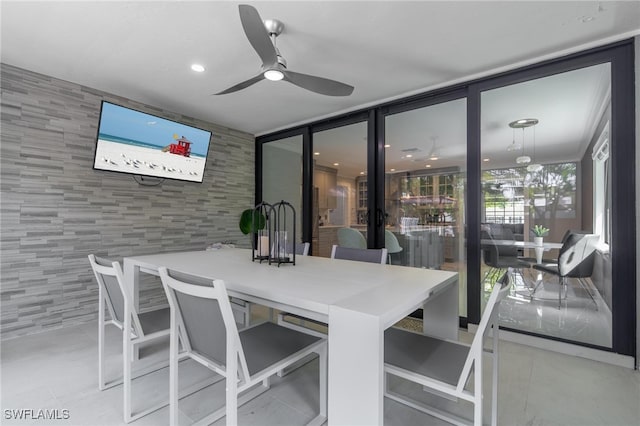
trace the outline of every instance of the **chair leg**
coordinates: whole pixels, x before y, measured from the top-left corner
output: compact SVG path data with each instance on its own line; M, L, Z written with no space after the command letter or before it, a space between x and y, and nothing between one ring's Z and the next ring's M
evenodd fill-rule
M562 294L563 286L565 289L565 296L566 294L566 277L559 277L559 283L558 302L558 309L561 309Z
M561 297L564 281L563 277L559 277L558 279L559 283L558 298L558 308L560 311L561 307Z
M598 306L593 294L591 292L586 284L583 280L583 278L577 278L579 283L584 289L590 297L594 303L596 311L598 310Z
M236 342L227 335L227 339L226 372L225 376L226 394L226 425L237 425L238 393L238 353L236 347Z
M99 303L98 334L98 384L99 390L104 390L106 385L105 382L104 362L105 330L105 308L103 291L101 286L99 286Z
M169 373L170 377L170 424L176 426L178 425L178 389L179 385L178 370L179 367L178 362L178 354L179 348L176 314L172 311L171 318L170 349L170 369Z
M534 296L539 287L543 284L544 280L543 278L543 274L540 272L538 272L536 277L536 281L534 287L530 293L530 297L532 300Z
M238 398L237 391L237 378L229 375L227 375L226 380L226 425L237 425L237 418Z
M326 418L327 416L328 383L328 349L325 344L320 352L319 350L319 414Z
M482 395L482 351L474 362L474 415L473 426L482 426L482 416L483 412Z
M499 326L497 316L493 328L493 355L492 378L492 395L491 418L491 426L497 426L497 414L498 392L498 383L499 349Z

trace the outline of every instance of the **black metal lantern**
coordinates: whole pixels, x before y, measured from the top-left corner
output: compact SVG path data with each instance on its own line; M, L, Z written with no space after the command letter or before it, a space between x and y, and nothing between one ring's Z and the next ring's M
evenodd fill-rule
M272 249L269 264L274 263L278 265L290 263L295 265L295 258L296 252L295 248L296 240L296 213L294 207L286 201L282 200L272 206L272 211L270 225L273 232L270 232L272 244Z
M259 260L260 262L265 261L269 261L270 253L270 241L272 241L270 237L271 223L271 214L274 208L268 203L262 202L254 207L251 222L252 261Z

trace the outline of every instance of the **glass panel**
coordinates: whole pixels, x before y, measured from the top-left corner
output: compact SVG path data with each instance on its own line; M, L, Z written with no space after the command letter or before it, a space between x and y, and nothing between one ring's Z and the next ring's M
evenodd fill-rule
M291 203L296 212L296 241L301 243L302 231L302 218L303 214L302 207L302 157L303 137L299 135L263 144L262 176L263 182L263 200L272 204L283 200Z
M456 271L460 273L460 316L467 317L466 281L465 219L464 214L466 179L466 98L387 116L385 122L386 136L385 162L386 166L385 197L387 247L392 263L405 266Z
M338 230L345 227L354 229L352 243L356 245L366 240L367 216L367 182L366 178L367 162L367 122L362 122L312 134L313 135L314 159L313 188L314 188L312 253L317 256L330 257L332 246L338 243Z
M482 265L483 305L495 282L506 272L513 283L512 292L500 307L500 324L512 329L605 347L612 347L611 298L611 257L608 250L609 236L607 231L610 218L608 147L608 123L610 119L610 63L594 66L483 92L481 98L482 158Z

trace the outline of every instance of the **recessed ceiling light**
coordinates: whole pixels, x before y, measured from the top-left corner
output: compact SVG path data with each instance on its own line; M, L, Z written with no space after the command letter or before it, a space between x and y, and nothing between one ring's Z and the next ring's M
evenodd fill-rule
M333 163L334 166L339 166L339 163L335 162L337 163Z
M438 156L434 154L435 155L431 155L429 159L433 161L435 161L439 159L439 157Z
M389 144L386 144L385 143L384 148L388 148L392 145Z
M432 165L428 164L424 166L427 168L431 168L431 166Z
M396 170L395 168L391 168L390 171L393 172Z
M196 72L200 72L200 73L205 71L205 67L199 64L192 64L191 67L192 70Z
M360 175L364 175L365 173L366 172L362 171L361 170Z
M484 158L483 160L484 162L488 162L491 160L488 158Z
M315 157L316 156L319 156L321 154L318 152L314 152Z
M407 153L406 158L412 158L412 154L408 154Z

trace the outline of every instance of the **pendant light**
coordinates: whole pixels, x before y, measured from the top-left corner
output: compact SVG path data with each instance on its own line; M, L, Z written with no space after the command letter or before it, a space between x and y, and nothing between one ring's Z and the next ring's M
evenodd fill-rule
M507 151L512 152L519 150L522 148L522 144L520 144L516 143L515 138L515 128L513 128L513 140L511 144L507 147Z
M429 160L434 161L438 160L440 157L440 153L437 147L436 140L437 139L436 137L432 137L433 144L432 145L432 149L429 156Z
M535 162L535 154L536 156L535 147L535 124L533 127L533 163L529 164L527 167L527 171L530 172L539 172L543 168L541 164Z
M525 128L537 125L538 124L538 120L534 118L526 118L524 119L520 119L509 123L509 127L513 128L515 133L515 128L521 128L523 132L522 135L522 151L520 156L516 158L516 163L523 165L531 163L531 158L525 154L524 146L525 136ZM534 134L534 145L535 143L535 132Z

